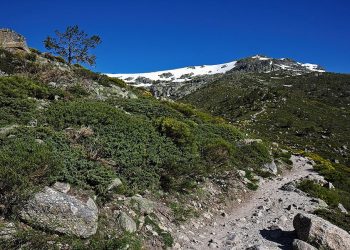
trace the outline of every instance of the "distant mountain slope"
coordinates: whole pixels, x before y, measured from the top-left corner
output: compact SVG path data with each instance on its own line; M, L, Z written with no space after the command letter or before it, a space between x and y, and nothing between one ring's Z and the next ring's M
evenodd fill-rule
M350 75L327 73L321 73L321 75L309 74L291 77L277 77L266 74L249 73L242 75L227 75L183 98L182 100L215 114L223 117L265 138L298 148L306 149L319 152L325 157L334 161L338 160L346 164L350 164L349 151L350 132L349 128L350 120Z
M267 73L272 72L286 71L293 75L297 75L312 72L324 72L324 69L315 64L305 63L300 63L293 60L285 58L277 59L267 57L265 56L257 55L254 56L223 64L213 65L191 66L183 68L168 70L146 73L122 74L106 74L109 76L119 78L127 82L136 84L137 86L148 87L158 81L163 82L174 83L187 82L193 80L194 78L218 74L223 74L231 71L242 72L257 72L261 73L263 72Z

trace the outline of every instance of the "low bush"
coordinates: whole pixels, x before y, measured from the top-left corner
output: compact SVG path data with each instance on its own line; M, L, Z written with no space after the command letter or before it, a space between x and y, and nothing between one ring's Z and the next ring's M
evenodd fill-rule
M30 195L33 190L48 184L54 179L63 168L61 160L56 153L54 146L48 143L39 143L32 137L24 136L20 138L13 138L0 140L0 203L6 205L6 214L18 206Z
M311 180L304 180L298 184L298 188L303 191L309 194L313 197L319 198L323 200L330 206L335 207L339 204L340 200L340 198L339 193L335 190L329 189L320 185L316 183Z
M173 118L168 117L164 117L164 118L159 119L158 123L159 125L159 131L163 134L170 138L178 145L184 145L191 144L193 141L193 136L191 131L190 126L183 122Z
M220 167L220 166L228 164L229 161L231 157L233 149L232 145L226 141L222 139L216 139L207 144L204 148L202 153L204 157L204 158L211 167Z
M350 216L349 214L345 214L341 212L333 210L320 209L313 212L317 215L334 224L347 231L348 232L350 232Z

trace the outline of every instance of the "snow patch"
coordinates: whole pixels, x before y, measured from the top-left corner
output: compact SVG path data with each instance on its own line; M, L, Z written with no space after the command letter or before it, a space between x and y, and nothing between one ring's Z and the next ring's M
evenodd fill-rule
M193 77L198 76L205 75L222 74L234 68L236 64L236 60L228 63L215 65L210 65L194 66L176 69L170 70L161 71L145 73L120 74L105 74L111 77L119 78L127 82L134 82L137 78L141 77L142 78L146 78L150 80L155 81L162 80L160 81L183 82L189 80ZM164 75L170 75L171 73L171 77L164 78Z

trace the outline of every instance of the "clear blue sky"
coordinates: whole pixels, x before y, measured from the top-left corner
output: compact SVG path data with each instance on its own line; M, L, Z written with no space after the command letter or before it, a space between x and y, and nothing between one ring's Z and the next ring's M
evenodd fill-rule
M88 33L101 35L103 42L95 51L97 58L96 71L116 73L143 72L194 65L225 63L236 59L257 54L262 54L274 57L289 57L304 62L317 63L324 66L329 71L350 73L350 0L195 0L101 0L97 1L87 0L62 0L58 1L38 0L1 0L0 26L11 28L26 36L30 46L44 50L42 40L56 29L62 30L68 25L77 24Z

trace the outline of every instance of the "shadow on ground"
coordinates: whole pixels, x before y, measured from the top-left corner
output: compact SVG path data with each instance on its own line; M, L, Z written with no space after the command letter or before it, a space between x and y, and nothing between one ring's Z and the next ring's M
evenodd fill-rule
M274 242L279 244L280 249L287 250L291 250L292 248L292 246L293 240L297 238L295 231L284 231L280 229L262 229L264 230L260 230L260 235L261 233L262 237L269 241Z

